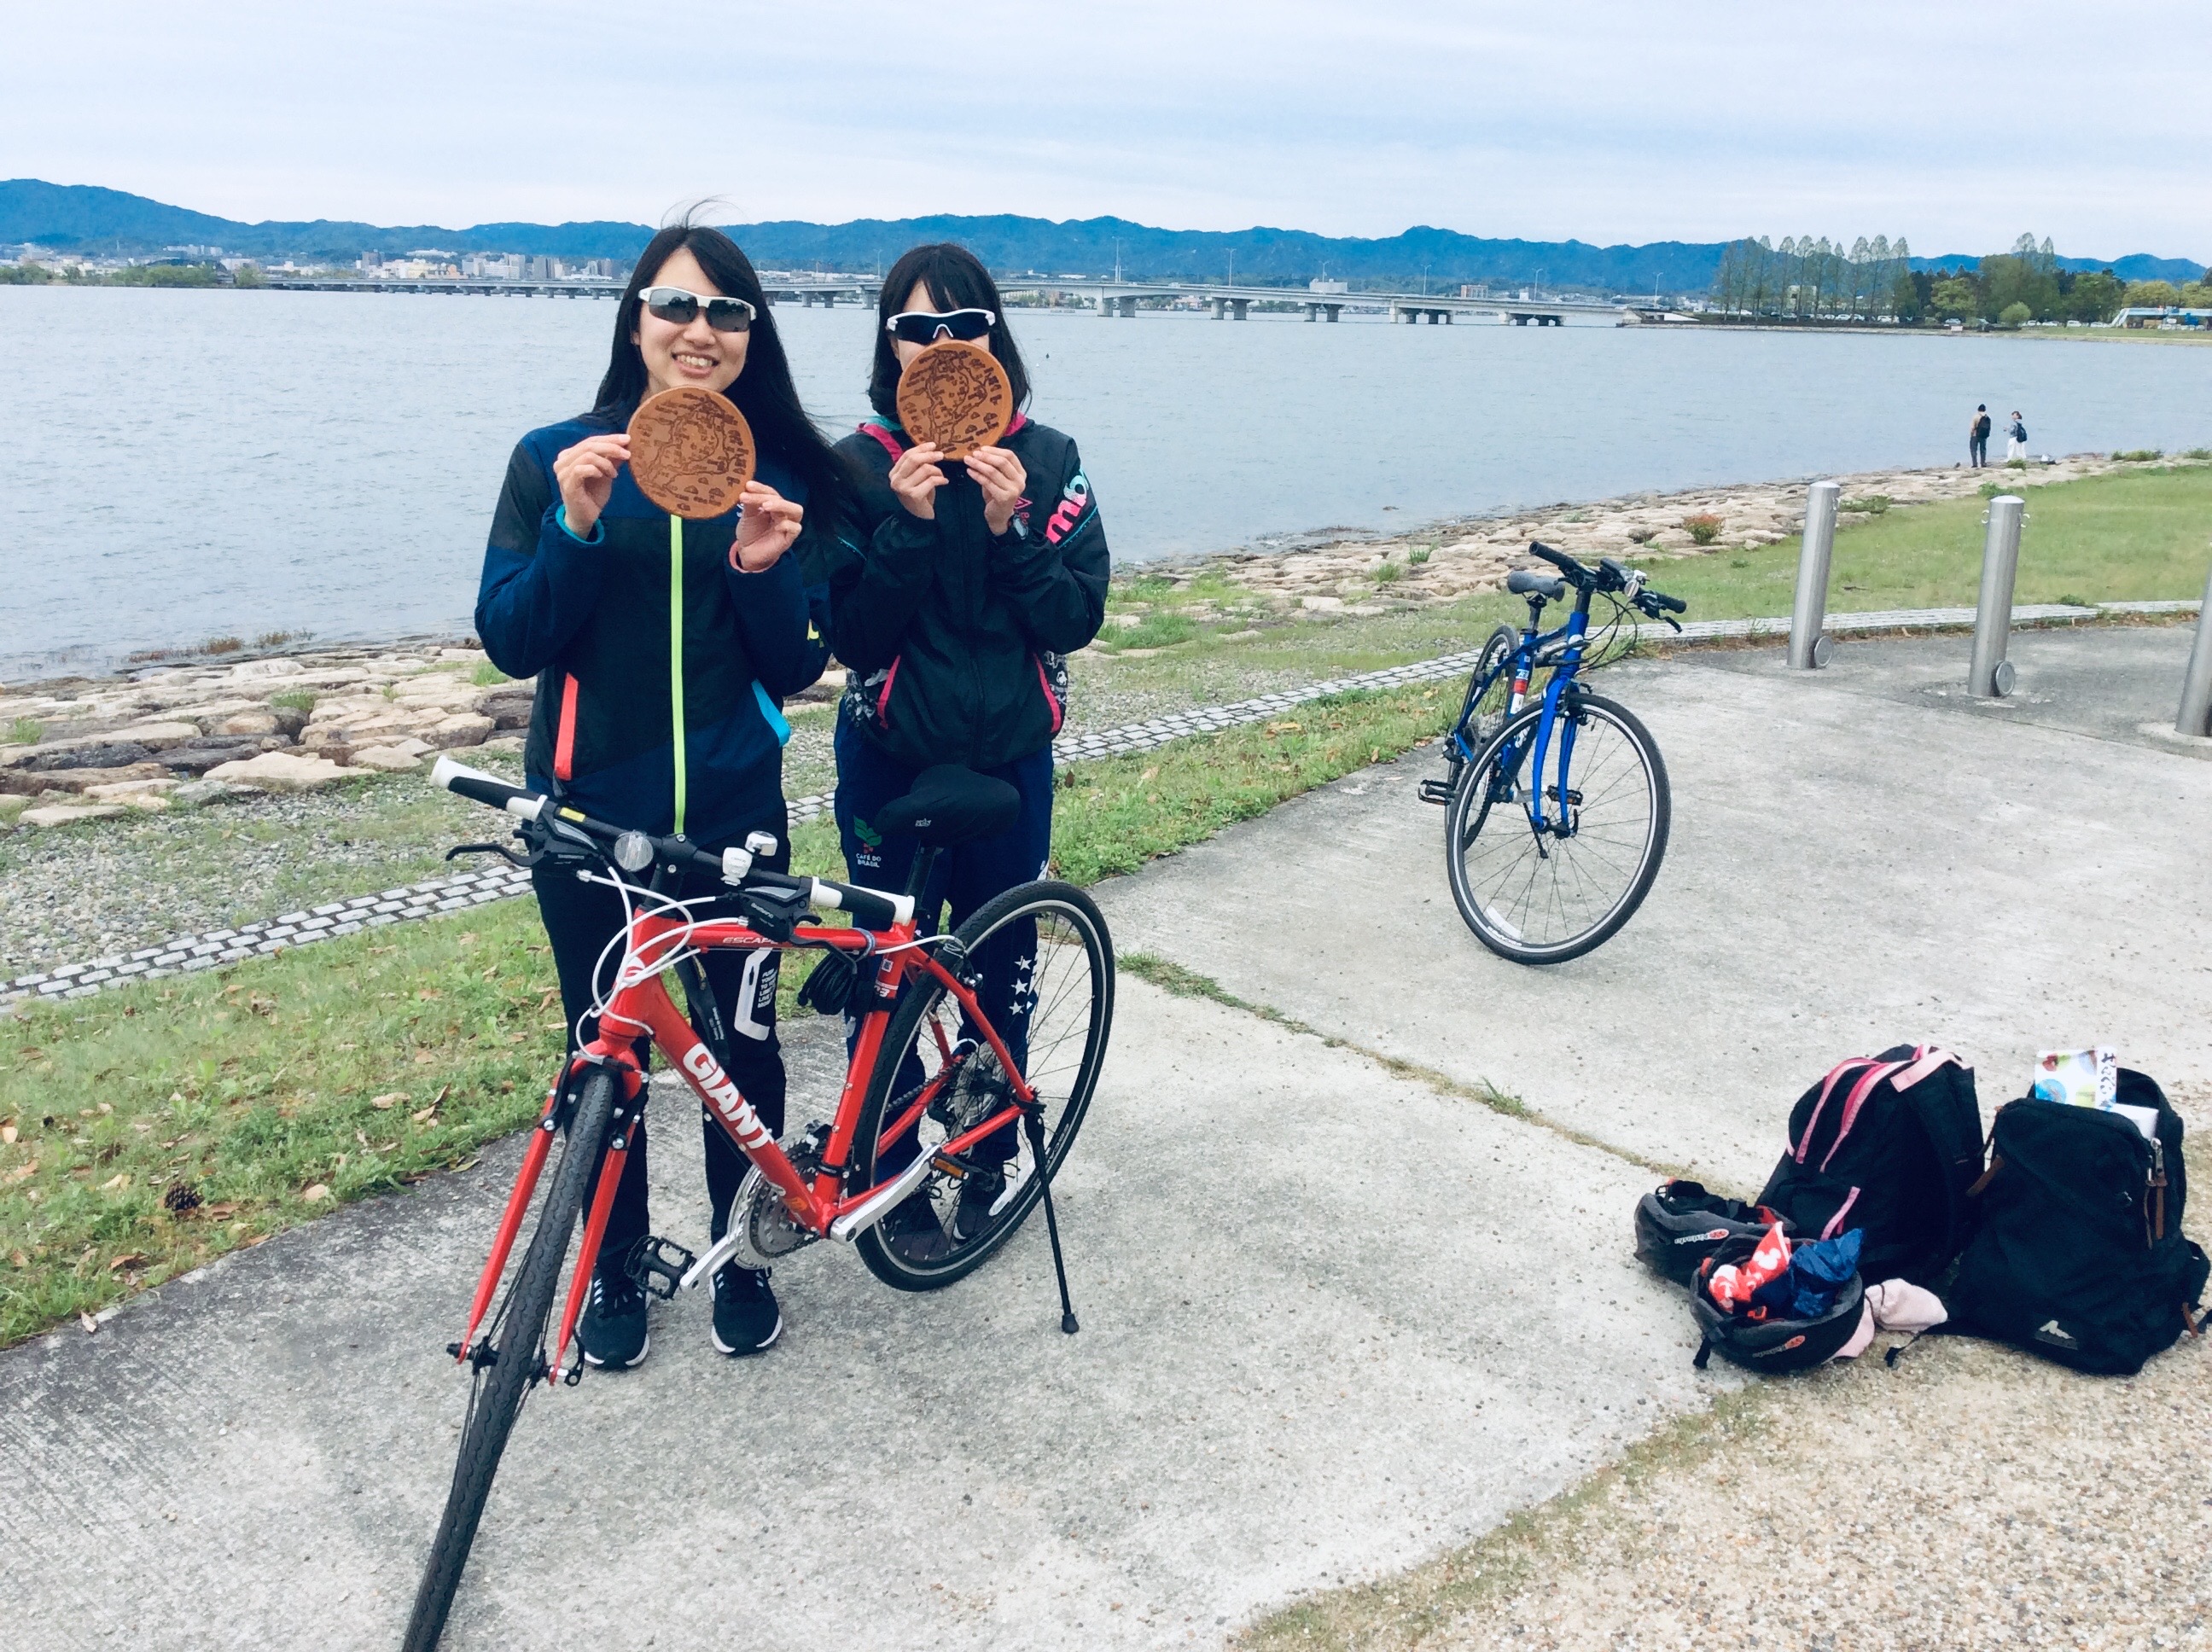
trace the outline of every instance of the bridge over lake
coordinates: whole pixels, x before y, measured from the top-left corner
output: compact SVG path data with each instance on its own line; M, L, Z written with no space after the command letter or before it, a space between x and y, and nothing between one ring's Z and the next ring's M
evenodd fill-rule
M1619 304L1534 294L1466 296L1384 291L1322 291L1234 282L1141 282L1105 277L1008 277L1000 284L1015 291L1042 291L1055 304L1073 297L1104 319L1133 319L1142 300L1194 301L1210 308L1215 319L1246 320L1254 304L1303 307L1307 320L1336 322L1346 309L1388 313L1392 323L1449 325L1460 316L1518 325L1562 325L1570 317L1639 319ZM264 284L279 289L539 297L619 298L625 282L602 278L399 277L376 276L320 276L269 272ZM762 272L763 287L771 302L797 302L805 307L849 304L874 307L883 282L872 276Z

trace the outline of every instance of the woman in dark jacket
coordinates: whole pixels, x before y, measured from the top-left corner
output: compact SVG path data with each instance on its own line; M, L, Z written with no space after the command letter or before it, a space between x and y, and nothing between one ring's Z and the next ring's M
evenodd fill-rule
M1066 655L1090 643L1102 624L1110 562L1096 501L1073 440L1020 414L1030 395L1026 374L991 276L964 247L943 243L914 248L896 262L883 287L869 399L882 417L837 445L858 479L863 541L833 550L830 581L836 652L849 673L837 726L836 816L851 878L893 891L904 890L919 845L871 823L884 805L907 793L921 769L957 763L1012 784L1022 799L1017 822L1003 834L957 846L943 856L921 908L933 916L949 901L951 926L1007 887L1042 875L1049 855L1053 778L1051 744L1065 712ZM988 348L1008 375L1018 414L1000 443L951 462L934 445L913 442L897 422L896 391L903 367L930 343L949 336ZM885 1236L918 1260L931 1260L968 1236L999 1195L1000 1178L986 1173L964 1178L952 1235L941 1230L925 1193L885 1219ZM1020 945L1013 932L981 959L986 1005L1005 1009L1002 1026L1018 1043L1026 1007L1019 993ZM977 1153L1003 1163L1013 1151L1012 1130Z
M485 556L475 623L492 662L508 675L539 678L524 764L532 787L561 794L594 817L658 835L681 833L714 851L764 830L778 841L770 866L787 865L780 701L817 680L826 661L827 590L802 570L820 566L818 544L848 512L844 469L804 414L757 276L741 251L717 229L685 224L662 230L645 248L617 313L611 360L590 413L530 433L514 451ZM680 385L722 392L746 416L760 452L755 478L729 515L690 522L653 506L630 477L626 425L641 398ZM587 1361L613 1369L635 1365L647 1349L647 1302L628 1270L649 1230L643 1120L638 1121L579 1332ZM617 892L547 865L533 878L556 969L573 1048L597 1036L591 1011L620 958L601 956L625 921ZM769 1131L781 1134L786 1078L774 1027L776 953L711 954L705 968L727 1032L728 1070ZM775 1340L781 1320L765 1272L729 1266L714 1275L714 1343L726 1355L755 1352ZM717 1239L747 1164L732 1140L702 1108L706 1179Z

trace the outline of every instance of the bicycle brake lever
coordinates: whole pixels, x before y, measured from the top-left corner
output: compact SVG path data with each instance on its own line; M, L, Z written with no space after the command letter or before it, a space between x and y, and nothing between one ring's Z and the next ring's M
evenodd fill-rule
M538 851L527 856L519 855L501 843L477 843L457 846L448 850L443 858L448 862L464 855L474 853L492 853L499 855L518 867L526 870L532 870L545 858L545 851Z

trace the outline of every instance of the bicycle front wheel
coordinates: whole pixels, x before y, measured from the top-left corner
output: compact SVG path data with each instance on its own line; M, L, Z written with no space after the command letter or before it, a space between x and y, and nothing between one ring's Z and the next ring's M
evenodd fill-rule
M1013 1056L1041 1107L1042 1164L1024 1125L1006 1124L957 1156L962 1175L935 1174L894 1214L861 1235L855 1243L866 1266L884 1282L908 1291L939 1289L970 1273L1007 1241L1041 1200L1045 1179L1059 1170L1088 1109L1111 1029L1115 977L1112 948L1103 917L1087 894L1063 882L1036 881L1004 892L981 908L954 932L981 1008ZM955 996L933 977L913 981L891 1020L857 1121L853 1151L861 1187L878 1185L922 1153L933 1154L1006 1108L1013 1092L994 1051Z
M523 1259L484 1336L493 1345L495 1361L476 1374L448 1498L423 1572L403 1645L406 1652L431 1652L442 1633L501 1455L528 1394L548 1372L544 1337L561 1272L615 1104L617 1080L602 1068L592 1072L582 1084L567 1138Z
M1619 932L1649 893L1664 854L1670 826L1670 794L1664 763L1650 733L1627 708L1600 696L1580 692L1563 704L1539 775L1533 750L1543 708L1532 706L1506 723L1476 756L1455 796L1447 823L1447 857L1452 894L1464 921L1484 944L1504 957L1529 964L1562 963L1584 955ZM1537 789L1547 825L1540 831L1529 818L1531 788ZM1563 743L1571 726L1572 754L1562 762Z

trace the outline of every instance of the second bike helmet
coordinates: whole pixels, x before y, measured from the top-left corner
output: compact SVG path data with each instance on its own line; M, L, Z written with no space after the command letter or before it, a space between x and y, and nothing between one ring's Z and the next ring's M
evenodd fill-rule
M1712 1193L1694 1181L1671 1180L1641 1198L1634 1215L1636 1253L1654 1269L1677 1284L1689 1285L1707 1257L1729 1239L1748 1236L1753 1242L1780 1218L1769 1210Z

